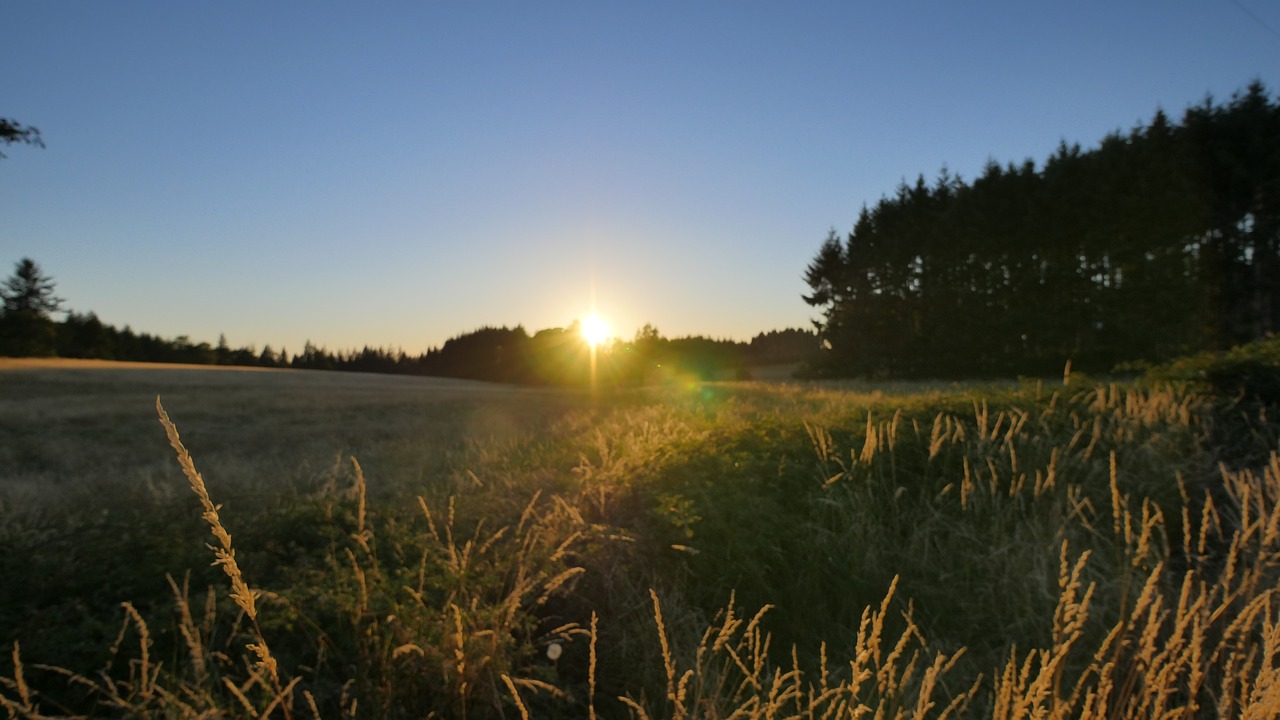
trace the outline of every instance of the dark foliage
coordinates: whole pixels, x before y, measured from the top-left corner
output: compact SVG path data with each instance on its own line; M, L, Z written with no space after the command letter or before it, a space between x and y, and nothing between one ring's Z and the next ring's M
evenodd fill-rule
M62 299L54 295L55 284L51 278L45 275L38 265L28 257L16 263L14 274L0 286L0 297L3 301L3 307L0 311L0 354L31 356L45 356L54 354L57 331L49 314L61 310Z
M44 144L38 129L32 126L24 126L15 120L8 118L0 118L0 143L7 145L15 143L21 143L44 148ZM7 157L4 153L0 153L0 159Z
M1159 362L1198 350L1224 348L1264 336L1280 327L1280 106L1257 81L1222 106L1207 102L1187 110L1179 124L1158 111L1148 125L1108 136L1092 151L1062 143L1039 170L1032 161L1004 166L992 161L971 184L944 172L930 185L921 177L862 212L847 238L830 233L804 276L813 292L803 298L825 315L817 325L826 349L817 366L829 374L875 376L982 376L1058 373L1069 359L1076 368L1104 372L1123 362Z
M592 357L576 321L565 328L545 329L531 335L522 327L486 327L448 339L442 346L413 357L402 349L376 348L332 352L307 340L301 353L293 355L268 345L259 351L252 347L232 348L222 335L216 345L192 341L188 336L166 339L103 323L95 314L70 311L62 322L54 322L45 312L17 311L0 314L0 355L87 358L127 361L265 367L434 376L518 384L558 386L587 386L592 378ZM680 378L719 380L750 377L751 366L801 363L817 352L817 334L810 330L790 329L759 334L748 343L699 337L664 339L652 325L645 325L631 342L616 340L597 349L594 376L600 386L623 386ZM34 269L22 286L41 289L34 301L23 301L50 310L60 307L61 300L52 296L53 286L30 261L23 260Z
M62 300L54 295L55 284L51 278L46 276L37 264L29 258L24 258L15 265L14 275L5 281L0 288L0 296L3 300L4 313L34 313L46 316L50 313L60 311Z
M1258 467L1269 462L1270 451L1258 452L1257 448L1274 446L1280 438L1280 429L1275 420L1280 414L1280 336L1271 335L1262 339L1240 345L1225 351L1207 351L1144 369L1142 381L1149 385L1177 384L1190 386L1212 399L1213 411L1210 445L1216 449L1219 461L1232 468Z
M816 356L820 348L817 335L814 331L794 328L782 329L759 334L753 338L745 350L744 357L747 365L779 365L811 360Z

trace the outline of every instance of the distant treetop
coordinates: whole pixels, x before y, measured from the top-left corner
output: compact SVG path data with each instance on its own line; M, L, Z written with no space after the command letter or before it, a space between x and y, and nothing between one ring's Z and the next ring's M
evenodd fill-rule
M24 258L15 265L14 275L6 280L0 287L0 298L3 298L4 313L31 313L45 315L61 310L62 299L54 295L55 284L52 278L45 275L38 265L29 258Z

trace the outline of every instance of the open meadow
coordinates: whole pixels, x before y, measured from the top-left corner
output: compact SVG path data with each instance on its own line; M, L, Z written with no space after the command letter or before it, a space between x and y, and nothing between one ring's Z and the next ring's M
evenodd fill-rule
M927 717L1274 717L1280 707L1280 473L1274 421L1246 397L1216 397L1182 385L1031 381L986 386L672 382L638 389L602 391L531 389L453 380L324 372L65 363L0 366L0 703L11 717L588 718Z

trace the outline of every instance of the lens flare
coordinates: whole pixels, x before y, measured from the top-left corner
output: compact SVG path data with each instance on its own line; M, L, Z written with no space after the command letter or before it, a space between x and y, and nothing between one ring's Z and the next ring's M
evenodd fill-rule
M581 319L580 326L580 331L584 340L591 346L595 347L606 341L611 335L611 331L607 322L594 313L592 313Z

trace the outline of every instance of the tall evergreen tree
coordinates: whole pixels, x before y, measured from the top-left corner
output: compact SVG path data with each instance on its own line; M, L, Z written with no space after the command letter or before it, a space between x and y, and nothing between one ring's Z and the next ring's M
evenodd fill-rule
M1190 351L1239 343L1280 329L1280 107L1256 81L1222 106L1209 101L1189 109L1180 124L1158 110L1148 125L1110 134L1087 153L1062 141L1039 170L1033 161L1003 166L992 160L970 185L944 171L931 187L921 177L863 211L846 239L829 234L804 276L812 292L802 297L823 312L817 326L824 342L826 368L842 374L964 375L1054 372L1069 358L1076 366L1105 371L1121 361L1163 359Z
M43 356L55 354L58 329L49 314L61 310L62 299L54 295L55 284L31 258L24 258L16 264L14 275L6 280L0 288L0 296L3 300L3 312L0 316L0 354L19 356Z
M0 290L0 295L3 299L5 312L32 312L45 316L61 309L62 299L54 295L55 284L52 278L46 276L37 264L29 258L24 258L15 265L14 275L6 280Z

